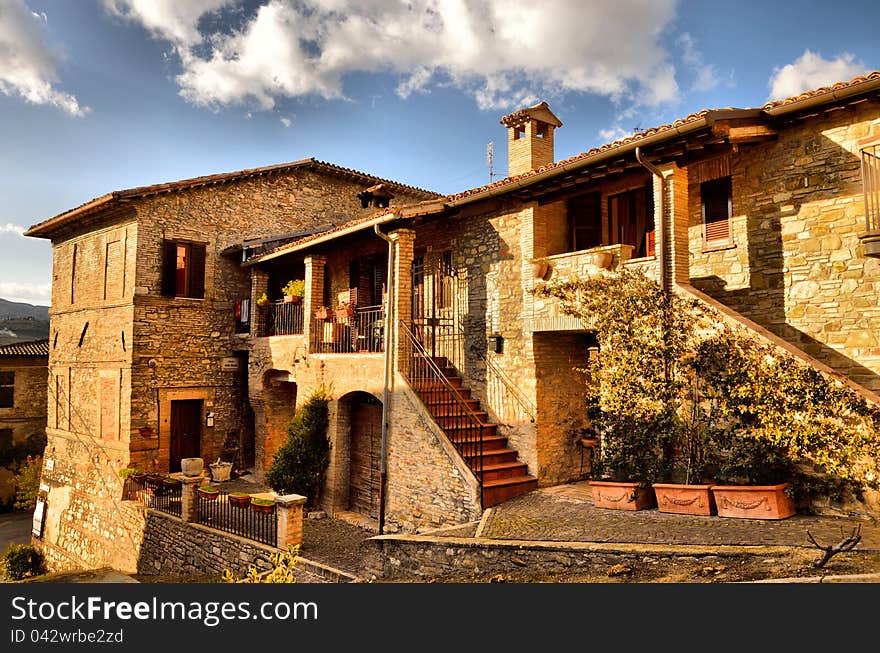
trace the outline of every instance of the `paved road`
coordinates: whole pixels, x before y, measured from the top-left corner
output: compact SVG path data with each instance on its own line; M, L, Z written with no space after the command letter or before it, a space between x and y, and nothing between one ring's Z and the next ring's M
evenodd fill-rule
M13 512L0 514L0 554L5 551L10 544L15 543L29 543L32 523L32 513Z

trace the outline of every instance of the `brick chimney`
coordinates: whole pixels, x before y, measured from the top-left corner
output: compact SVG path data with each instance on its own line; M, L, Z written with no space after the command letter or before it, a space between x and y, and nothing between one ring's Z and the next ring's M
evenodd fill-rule
M508 128L508 177L524 173L554 162L554 129L563 125L550 109L545 101L534 106L524 108L503 117L500 122Z

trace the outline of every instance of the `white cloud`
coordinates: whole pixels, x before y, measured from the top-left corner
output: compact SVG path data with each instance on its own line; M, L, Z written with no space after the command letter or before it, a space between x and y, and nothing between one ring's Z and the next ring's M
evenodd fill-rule
M285 117L281 116L283 117L280 117L280 121L285 128L287 128L291 126L292 122L289 118Z
M769 81L771 91L768 99L775 100L797 95L805 91L830 85L836 82L848 80L868 71L867 67L860 61L856 61L852 54L844 53L831 60L824 59L821 55L807 49L802 56L791 63L775 69Z
M616 125L609 128L600 130L598 133L599 137L606 143L610 143L627 137L632 135L633 131L627 131Z
M0 235L5 234L13 234L21 236L26 229L22 226L11 223L7 223L5 224L0 224Z
M692 90L702 92L710 90L718 85L719 81L717 71L714 65L705 63L702 52L697 47L696 42L692 35L686 32L679 36L676 42L682 52L682 62L694 73L694 80L692 84Z
M0 282L0 297L12 301L23 302L41 305L48 305L51 301L51 283L42 284L11 282Z
M351 73L389 73L399 78L397 93L402 97L450 84L471 94L482 108L509 108L570 92L587 92L649 105L676 99L679 91L668 55L660 43L660 34L673 18L676 0L625 0L587 5L580 0L468 0L389 0L383 3L358 0L262 0L256 12L235 14L234 27L222 27L223 20L204 20L230 15L236 0L103 0L111 12L137 22L173 46L183 69L177 77L181 95L193 104L210 107L244 104L271 110L280 98L314 95L328 99L345 97L344 81Z
M4 0L0 5L0 92L8 96L21 97L29 103L55 106L73 116L83 116L89 111L88 107L81 106L74 95L58 90L54 84L58 82L56 62L45 42L40 23L45 21L45 14L33 14L22 0Z

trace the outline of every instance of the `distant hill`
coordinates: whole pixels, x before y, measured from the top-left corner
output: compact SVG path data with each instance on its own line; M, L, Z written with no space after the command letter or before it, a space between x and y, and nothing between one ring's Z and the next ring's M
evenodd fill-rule
M0 298L0 345L23 341L47 338L49 333L49 325L48 306L33 305L21 302L14 302Z

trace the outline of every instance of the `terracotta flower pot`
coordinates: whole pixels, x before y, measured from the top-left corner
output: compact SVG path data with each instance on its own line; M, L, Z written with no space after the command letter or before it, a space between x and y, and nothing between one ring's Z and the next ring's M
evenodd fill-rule
M598 481L589 481L592 491L592 498L594 506L602 508L622 510L641 510L656 506L654 493L652 487L642 487L636 482Z
M716 485L711 488L717 506L718 516L725 517L773 520L791 517L796 512L793 500L784 493L788 483L766 486L722 486Z
M216 500L219 495L219 490L214 489L212 490L206 490L202 488L198 488L197 491L199 495L207 500L212 501Z
M533 275L535 279L543 279L546 275L549 268L549 264L545 262L541 263L533 263L532 266Z
M231 505L235 507L242 508L247 508L250 504L252 499L250 495L244 494L228 494L228 500Z
M652 486L654 490L659 512L709 516L716 514L716 507L714 497L710 490L712 484L664 484L654 483Z
M271 514L275 509L275 503L264 503L257 501L251 500L250 506L255 512L263 514Z

